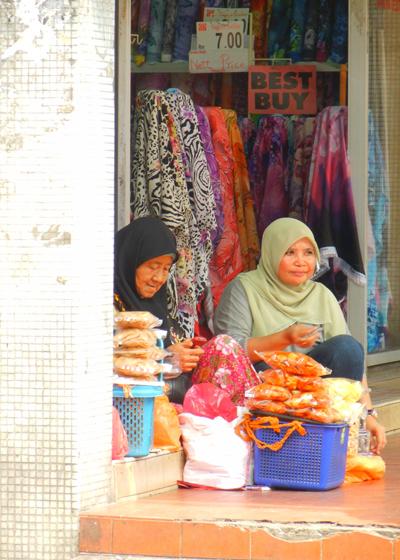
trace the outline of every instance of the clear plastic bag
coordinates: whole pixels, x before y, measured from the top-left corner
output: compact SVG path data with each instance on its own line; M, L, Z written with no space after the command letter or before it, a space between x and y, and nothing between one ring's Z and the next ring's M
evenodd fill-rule
M117 312L114 317L114 323L116 328L121 329L129 329L133 328L142 329L149 329L159 327L163 322L151 313L147 311L124 311L122 312Z

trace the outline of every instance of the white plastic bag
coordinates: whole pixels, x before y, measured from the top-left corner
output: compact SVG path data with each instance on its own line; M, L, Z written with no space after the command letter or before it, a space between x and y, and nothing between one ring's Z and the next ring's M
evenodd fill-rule
M190 413L181 413L179 417L182 434L183 445L186 455L186 461L182 477L185 482L222 489L239 489L247 483L251 448L250 444L241 439L235 432L235 427L239 419L229 422L221 417L211 419L194 415Z

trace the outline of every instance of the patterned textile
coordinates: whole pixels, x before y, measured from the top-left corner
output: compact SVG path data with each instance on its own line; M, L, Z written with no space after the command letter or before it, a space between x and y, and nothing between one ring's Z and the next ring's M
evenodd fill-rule
M318 12L319 0L309 0L308 3L306 18L305 22L303 44L303 60L307 61L311 61L315 60L318 25Z
M306 12L306 0L293 0L292 11L290 25L290 35L288 55L292 60L293 63L302 60L302 52L304 31Z
M239 344L234 339L227 335L218 335L212 339L203 347L204 353L201 357L198 365L191 376L194 384L209 382L219 387L228 393L231 399L236 405L241 406L244 404L245 391L261 382L259 377L246 354Z
M173 53L173 61L187 61L191 43L192 35L197 17L199 8L199 0L178 0L177 11L175 25L175 33Z
M209 269L212 293L215 307L217 306L221 295L225 287L243 268L234 204L233 183L233 156L228 133L225 123L224 115L221 109L217 107L205 107L204 110L209 121L214 149L215 156L219 167L221 190L223 200L224 218L224 229L219 243L210 262Z
M334 20L332 34L332 42L329 60L335 63L342 64L347 61L348 22L348 0L335 0L334 15Z
M256 139L257 129L256 125L252 119L247 117L239 118L239 126L244 146L245 156L246 154L247 161L249 161L253 149L254 143Z
M141 66L145 62L147 46L148 30L150 20L150 16L151 0L141 0L138 18L138 33L139 37L138 42L132 54L133 56L133 60L136 65Z
M161 61L166 62L172 62L172 53L174 40L175 28L175 24L177 9L177 0L166 0L165 14L164 29L162 40Z
M272 0L251 0L251 12L253 16L253 23L254 45L255 58L261 58L265 57L266 51L267 13L267 11L271 10Z
M336 267L360 286L365 284L365 277L355 218L353 195L351 186L350 167L347 152L347 107L326 107L317 117L308 184L305 195L305 221L314 234L321 253L321 263L327 263L329 258L333 258Z
M311 160L312 151L315 127L315 117L297 117L293 119L293 163L289 188L289 217L296 218L304 222L304 193L306 188Z
M332 30L332 17L334 0L320 0L319 14L316 47L316 60L320 62L325 62L328 58L330 46Z
M289 45L289 32L291 17L292 0L273 0L272 9L268 33L268 58L285 58Z
M191 237L192 252L195 264L196 284L196 295L198 299L208 284L208 265L213 251L211 235L217 228L215 216L215 202L206 158L201 139L196 112L190 96L177 89L169 89L166 94L166 98L174 116L180 142L185 170L186 183L192 210L197 226L192 228Z
M221 191L221 187L218 163L215 156L210 127L206 114L201 107L197 106L195 108L198 121L200 135L207 162L215 204L215 216L217 227L211 231L211 236L214 249L218 244L221 238L224 226L223 201Z
M255 207L258 234L260 239L266 227L275 219L288 216L289 207L288 200L288 135L285 117L278 116L260 118L256 137L249 163L249 171L250 181Z
M179 257L176 267L176 278L178 306L178 319L186 335L190 337L193 333L196 309L196 286L199 279L196 278L196 270L205 268L195 262L191 239L200 239L200 233L196 231L197 225L191 206L185 175L185 171L176 123L164 92L156 90L141 90L137 96L134 118L133 139L134 145L132 165L131 207L134 218L150 214L160 216L165 224L172 230L177 241ZM174 318L173 309L176 299L171 288L170 293L170 314Z
M236 214L243 266L244 271L252 270L256 268L260 248L257 232L253 200L250 189L247 164L242 139L238 125L236 113L232 110L223 109L223 113L231 144L233 157L233 179L234 197Z
M146 59L148 63L161 62L161 51L163 38L163 34L165 15L165 0L152 0L151 4L150 21L148 35Z

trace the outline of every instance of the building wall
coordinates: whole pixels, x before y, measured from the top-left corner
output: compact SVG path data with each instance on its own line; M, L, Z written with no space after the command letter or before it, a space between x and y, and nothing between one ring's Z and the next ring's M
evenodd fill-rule
M112 308L114 203L114 0L27 0L21 1L1 0L0 12L0 560L61 560L73 558L77 553L78 515L80 510L107 501L109 496L111 447Z

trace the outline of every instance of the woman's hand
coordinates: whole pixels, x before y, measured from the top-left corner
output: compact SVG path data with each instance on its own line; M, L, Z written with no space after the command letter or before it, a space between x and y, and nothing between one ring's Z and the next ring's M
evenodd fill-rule
M319 329L319 327L312 325L307 325L299 323L295 323L286 329L285 333L286 333L288 340L288 345L295 345L304 348L308 348L314 346L315 343L320 340L321 336Z
M380 455L382 450L385 446L387 442L386 434L385 429L381 424L380 425L374 416L368 415L366 421L366 426L370 433L371 437L371 443L370 448L373 453Z
M179 360L180 367L183 372L189 372L193 370L197 365L201 356L205 352L202 348L194 346L192 339L187 339L182 342L174 344L168 347L168 350L177 356Z

